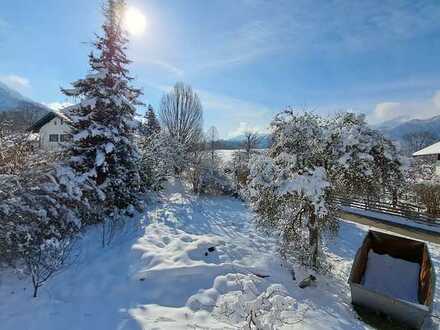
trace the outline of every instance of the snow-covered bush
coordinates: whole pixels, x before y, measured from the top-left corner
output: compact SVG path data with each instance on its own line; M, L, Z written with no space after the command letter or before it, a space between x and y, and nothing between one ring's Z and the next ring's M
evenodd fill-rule
M284 258L293 257L303 264L322 270L326 268L326 264L319 246L322 233L328 232L333 233L337 228L337 223L333 212L334 206L328 196L330 184L322 167L311 169L295 170L296 157L282 154L274 159L263 155L253 157L251 164L250 182L248 192L251 205L258 215L257 222L261 226L275 229L280 232L280 251Z
M217 288L222 293L216 298L215 305L212 310L212 315L221 321L232 324L239 329L254 330L273 330L282 328L286 328L302 321L307 307L299 304L296 300L290 297L286 289L281 284L272 284L264 290L259 280L253 276L238 274L229 274L221 278L225 285ZM189 305L194 309L210 308L200 304L196 295L189 299ZM210 295L210 298L215 298L215 293Z
M233 153L231 162L232 174L235 187L237 191L242 187L245 187L247 183L248 177L250 171L249 166L250 154L244 151L238 150Z
M327 151L336 162L331 163L327 168L335 178L333 182L339 186L338 193L350 196L356 195L368 198L375 197L380 193L387 192L393 195L393 199L397 198L398 192L404 182L403 173L404 160L397 147L380 133L367 125L363 116L350 113L343 113L327 120L326 129L328 137L326 143Z
M211 159L211 153L204 152L200 163L196 165L197 170L192 169L190 169L194 171L194 175L197 175L197 192L214 195L221 194L231 194L233 191L230 181L226 176L221 168L219 159L217 158Z
M234 151L231 159L225 165L226 173L228 178L231 183L234 193L241 197L244 200L248 200L249 197L247 188L251 165L253 161L252 156L263 154L265 154L265 150L258 150L250 148L248 142L243 144L245 144L246 149Z
M0 122L0 175L15 175L20 173L33 162L35 157L34 146L32 143L32 134L15 131L11 122L6 121L4 122Z
M202 141L197 148L195 148L187 154L189 162L189 166L185 172L185 176L191 185L193 192L197 193L216 194L228 194L232 192L232 189L230 181L226 176L221 166L221 162L215 150L210 150L209 145Z
M302 263L318 270L326 269L321 246L324 233L334 233L338 226L335 216L335 204L332 197L337 193L371 195L382 189L395 186L402 177L401 162L394 146L377 132L368 127L362 116L349 113L340 114L333 118L323 118L307 112L299 114L289 109L275 117L272 123L273 143L266 156L256 156L251 161L248 190L248 194L251 206L257 211L259 224L276 229L280 234L280 249L282 254L287 257L291 256Z
M34 285L34 296L36 296L38 288L55 273L62 268L70 250L70 243L80 228L81 222L76 211L80 206L80 201L71 199L65 192L57 181L52 162L42 162L31 167L16 176L17 183L15 192L0 201L0 260L14 267L20 267L24 263Z
M440 184L436 183L425 182L416 184L412 187L418 198L421 203L425 207L428 214L433 217L440 217Z

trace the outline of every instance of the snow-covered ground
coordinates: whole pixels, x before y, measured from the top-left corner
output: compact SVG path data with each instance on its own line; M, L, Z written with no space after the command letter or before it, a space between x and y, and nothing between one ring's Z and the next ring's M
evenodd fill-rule
M236 152L239 150L231 149L221 149L216 151L219 156L224 162L228 162L232 160L234 152Z
M245 151L242 149L218 149L220 150L216 150L216 151L220 158L224 162L228 162L232 160L234 153L240 150ZM257 149L253 151L255 151L261 153L265 152L268 149Z
M80 253L78 262L55 277L42 288L37 299L33 299L29 279L17 280L16 275L3 271L0 275L0 328L17 330L56 329L231 329L244 328L251 314L262 325L272 325L276 329L359 329L368 328L357 317L351 306L347 280L353 257L368 227L342 221L338 239L329 244L334 271L331 277L317 276L316 286L300 289L297 283L309 274L303 270L295 267L296 281L292 280L291 270L278 258L274 239L256 231L251 222L252 215L243 203L230 197L196 197L187 193L178 183L174 183L154 201L150 201L148 210L133 220L133 224L106 249L100 247L99 230L91 229L79 243ZM440 246L430 245L435 265L439 268ZM435 301L440 298L438 289Z

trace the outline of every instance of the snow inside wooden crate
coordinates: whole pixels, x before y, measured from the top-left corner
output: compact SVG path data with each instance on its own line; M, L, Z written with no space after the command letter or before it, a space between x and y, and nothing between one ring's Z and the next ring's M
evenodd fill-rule
M362 281L362 285L371 290L385 294L397 299L402 299L414 303L418 303L418 286L420 269L420 265L414 262L410 262L402 259L392 257L386 254L380 254L376 253L371 249L368 254L367 266Z
M435 287L435 272L426 243L411 239L370 230L369 231L355 256L349 280L351 292L352 303L357 306L365 307L371 311L383 314L406 327L420 329L432 310ZM414 266L409 264L415 264L419 267Z

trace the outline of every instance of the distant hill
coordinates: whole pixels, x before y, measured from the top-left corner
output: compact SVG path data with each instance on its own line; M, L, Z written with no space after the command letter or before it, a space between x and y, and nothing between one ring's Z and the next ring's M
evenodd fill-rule
M6 120L11 121L17 130L22 130L27 128L34 122L51 110L48 107L33 101L25 97L18 92L12 89L0 82L0 122Z
M222 149L240 149L244 140L244 135L239 135L237 136L232 138L221 140L219 142L221 150ZM260 138L260 142L258 148L260 149L264 149L269 147L271 142L270 143L271 139L270 134L259 134Z
M381 130L384 134L390 138L398 141L402 141L405 135L415 133L429 132L436 138L440 140L440 115L427 119L413 119L411 120L399 119L392 121L386 122L376 126L377 129Z

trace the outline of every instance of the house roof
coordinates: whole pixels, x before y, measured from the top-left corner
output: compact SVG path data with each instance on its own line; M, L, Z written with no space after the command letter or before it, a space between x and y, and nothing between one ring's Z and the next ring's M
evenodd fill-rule
M57 117L59 117L67 121L71 120L63 113L64 109L62 110L52 110L45 115L29 127L28 130L29 131L33 133L38 133L41 128L53 119Z
M41 128L42 127L56 117L58 116L53 112L51 111L45 115L33 124L32 125L32 126L28 128L28 132L29 131L33 133L38 133Z
M429 146L414 153L413 152L413 156L418 156L435 155L440 154L440 141L436 143Z

